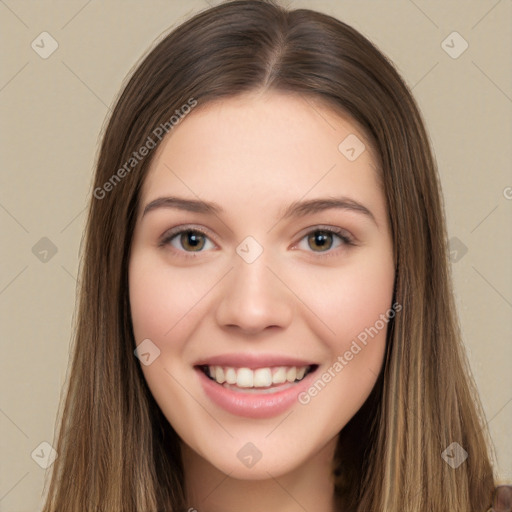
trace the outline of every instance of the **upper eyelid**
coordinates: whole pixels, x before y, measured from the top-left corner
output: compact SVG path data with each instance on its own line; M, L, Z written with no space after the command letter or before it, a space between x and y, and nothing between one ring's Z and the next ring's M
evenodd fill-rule
M324 224L315 224L315 225L305 228L301 230L301 234L299 240L300 240L309 233L317 231L325 231L330 232L335 235L340 236L340 233L351 239L355 239L355 238L350 231L344 228L340 227L331 226Z
M180 234L184 232L191 231L196 231L210 238L213 238L214 243L216 238L209 233L211 233L208 229L204 228L191 224L186 224L184 225L177 226L166 231L161 237L161 241L168 241Z

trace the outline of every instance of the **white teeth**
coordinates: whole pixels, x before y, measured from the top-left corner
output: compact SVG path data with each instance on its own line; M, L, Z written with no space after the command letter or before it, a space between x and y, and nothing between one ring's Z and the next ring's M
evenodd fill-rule
M296 374L297 372L296 367L292 367L287 371L286 376L288 382L294 382L296 378Z
M215 368L215 380L220 383L222 383L226 381L226 380L223 368L218 366L216 367Z
M273 385L283 384L287 382L291 383L303 379L310 366L304 366L298 367L292 366L268 367L255 369L214 366L208 366L206 372L213 379L220 384L236 385L241 388L267 388Z
M237 373L237 378L236 385L239 387L244 387L246 388L253 387L254 375L253 371L247 368L240 368Z
M305 367L301 367L303 368L298 368L296 374L296 378L297 380L301 380L304 376L306 369Z
M262 368L254 371L254 375L253 386L256 387L267 387L271 386L272 382L272 376L270 368Z
M225 373L226 381L228 384L233 385L231 384L236 384L237 380L237 374L235 369L233 368L227 368Z
M285 382L286 382L286 368L284 367L279 367L275 373L274 373L272 382L275 384L281 384Z

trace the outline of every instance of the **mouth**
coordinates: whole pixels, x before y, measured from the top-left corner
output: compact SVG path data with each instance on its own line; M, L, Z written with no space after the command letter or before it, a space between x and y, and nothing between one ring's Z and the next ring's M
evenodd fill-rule
M280 359L278 365L276 360L266 359L265 362L271 366L259 366L265 363L260 360L243 359L238 358L227 361L225 357L216 361L204 362L193 366L197 375L206 400L213 405L221 408L235 416L256 419L271 418L285 412L298 402L298 396L311 386L319 364L306 364L302 361Z
M315 371L318 365L312 363L311 365L291 366L279 366L255 368L225 366L213 365L203 365L195 366L210 380L226 388L236 392L249 393L274 393L289 388L290 386L300 382L310 374Z

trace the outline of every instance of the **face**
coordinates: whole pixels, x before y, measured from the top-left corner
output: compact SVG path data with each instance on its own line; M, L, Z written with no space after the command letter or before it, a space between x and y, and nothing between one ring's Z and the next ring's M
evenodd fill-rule
M377 163L362 132L351 121L316 103L297 96L266 92L217 101L191 111L159 146L143 186L129 263L129 287L134 336L141 353L142 370L156 402L189 451L233 478L260 479L282 475L302 466L329 444L364 403L375 383L382 364L394 282L393 250L384 195L379 185Z

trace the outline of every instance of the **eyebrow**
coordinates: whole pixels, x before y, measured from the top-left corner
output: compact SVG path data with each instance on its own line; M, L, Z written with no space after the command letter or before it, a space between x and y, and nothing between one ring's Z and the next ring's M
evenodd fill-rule
M377 224L375 217L369 209L357 201L344 197L332 197L327 198L321 198L303 201L294 201L284 209L280 217L282 219L293 217L301 217L330 209L340 209L355 212L365 215ZM218 215L225 211L217 204L202 200L186 199L172 196L170 197L160 197L150 202L145 206L142 217L151 211L161 208L171 208L204 214L213 214Z
M205 214L218 214L223 212L223 209L219 206L213 203L201 200L197 200L174 197L161 197L152 201L145 206L142 217L151 211L160 208L171 208Z

